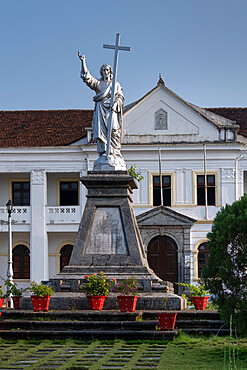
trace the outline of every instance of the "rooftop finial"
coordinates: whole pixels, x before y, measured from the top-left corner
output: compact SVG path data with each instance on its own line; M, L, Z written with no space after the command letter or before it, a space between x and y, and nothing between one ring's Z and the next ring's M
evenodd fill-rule
M157 83L157 85L161 85L165 86L165 83L161 75L161 72L159 75L159 79Z

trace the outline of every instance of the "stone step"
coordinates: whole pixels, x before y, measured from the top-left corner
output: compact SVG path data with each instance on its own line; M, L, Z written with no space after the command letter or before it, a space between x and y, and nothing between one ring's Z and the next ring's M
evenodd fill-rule
M0 329L5 330L54 330L58 331L65 330L132 330L155 330L158 325L157 317L156 320L150 321L74 321L67 320L60 321L28 320L2 320L0 323ZM210 321L206 320L196 321L176 320L175 328L181 330L188 332L195 330L196 331L212 331L210 332L225 330L229 331L229 329L224 322L217 320Z
M7 319L11 319L33 320L41 318L46 318L46 320L69 320L92 321L135 321L139 318L143 321L150 321L157 320L157 312L167 312L159 310L144 311L138 310L134 313L126 312L121 312L117 310L104 310L100 311L86 310L50 310L47 312L35 312L32 310L26 310L6 309L0 309L3 313L1 318ZM201 320L216 321L221 321L218 311L212 310L202 310L200 311L192 310L177 311L177 321L185 321L200 322Z
M102 329L107 330L136 330L140 331L145 330L155 330L157 325L158 321L57 321L19 320L5 320L0 322L0 329L3 330L13 329L32 330L58 330L56 331L65 330L98 330Z
M165 339L167 334L158 334L167 332L155 330L159 328L156 312L152 311L138 311L134 313L124 313L114 310L95 311L91 310L81 311L59 311L37 312L25 310L1 309L2 315L0 322L0 337L5 338L10 337L17 338L58 338L63 337L97 339L119 338L136 339L154 339L160 336ZM200 311L190 310L178 312L175 328L175 334L179 330L191 334L210 335L208 334L227 335L231 334L229 329L221 319L218 312L213 310Z
M153 310L155 311L164 309L164 298L169 298L169 302L170 308L178 311L186 308L186 300L174 294L168 293L162 293L158 291L151 293L139 293L138 297L137 302L136 310ZM58 311L63 310L74 310L89 310L88 300L84 293L76 292L56 292L51 296L50 302L49 309ZM103 310L117 310L118 306L117 293L110 293L105 300ZM20 303L20 308L24 310L32 310L32 305L31 298L26 296L21 298Z
M217 328L193 328L187 329L189 328L185 328L181 330L185 333L193 335L209 335L213 334L219 336L228 336L232 333L230 333L230 329L226 328L219 329ZM235 331L233 331L232 334L235 335Z
M35 312L32 310L3 309L0 309L2 313L1 319L8 320L19 320L17 319L26 320L39 320L39 319L52 321L54 320L63 321L61 320L94 321L109 321L107 322L116 321L136 321L138 317L142 316L142 311L137 311L132 313L128 312L124 313L119 311L113 310L105 310L101 311L85 310L81 311L65 310L54 311L50 310L47 312L38 311L40 312Z
M0 330L0 338L7 339L29 339L33 338L38 339L61 339L72 338L88 340L101 339L106 339L111 340L115 339L134 340L167 340L172 341L178 334L178 330L168 331L146 330L79 330L51 330Z
M194 321L186 320L181 320L177 319L176 322L176 327L183 330L188 328L205 328L203 327L210 328L219 328L224 325L227 325L221 320L192 320Z
M177 320L182 320L186 321L186 320L190 321L211 320L221 320L219 312L215 310L209 309L211 310L189 310L177 311ZM143 311L143 320L152 320L155 318L158 311L148 311ZM161 311L159 311L159 312L163 312Z

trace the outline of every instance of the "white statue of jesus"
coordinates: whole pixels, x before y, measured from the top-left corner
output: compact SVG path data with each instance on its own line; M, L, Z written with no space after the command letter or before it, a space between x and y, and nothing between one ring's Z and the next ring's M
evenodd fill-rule
M112 89L112 81L113 77L112 68L107 64L101 65L100 72L101 78L97 79L90 74L87 68L85 60L85 55L81 55L78 51L78 56L82 63L81 76L83 80L90 88L96 92L96 94L93 99L95 103L92 128L94 139L97 139L97 151L100 156L104 156L106 151L108 127L108 120L110 113L110 104ZM121 145L121 138L122 122L124 98L122 88L117 81L115 85L114 102L112 109L112 125L109 156L118 157L122 158L120 151Z

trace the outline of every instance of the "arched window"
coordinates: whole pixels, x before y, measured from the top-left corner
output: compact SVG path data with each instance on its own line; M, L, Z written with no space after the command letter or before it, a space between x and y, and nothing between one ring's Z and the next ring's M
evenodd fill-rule
M67 244L63 246L60 251L60 271L62 271L63 267L69 264L69 262L73 248L73 245L69 244Z
M199 279L201 277L201 273L204 266L207 266L208 262L209 250L206 243L202 243L198 248L198 275Z
M30 279L30 253L28 247L24 245L19 245L15 246L12 253L13 257L13 278L16 279Z

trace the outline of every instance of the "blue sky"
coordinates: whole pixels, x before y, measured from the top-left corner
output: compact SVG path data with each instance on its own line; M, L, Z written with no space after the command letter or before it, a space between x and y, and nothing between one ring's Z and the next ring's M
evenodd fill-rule
M103 43L114 43L116 32L121 33L121 45L133 47L131 52L121 52L119 58L118 80L123 87L127 104L139 99L156 85L160 72L165 81L166 86L185 99L202 107L231 106L247 106L247 76L246 72L247 50L247 0L123 0L0 0L0 110L55 109L69 109L74 108L93 109L92 99L94 92L87 88L80 79L80 62L77 56L78 49L86 55L88 67L91 73L98 78L100 66L104 63L113 64L113 51L102 48Z

